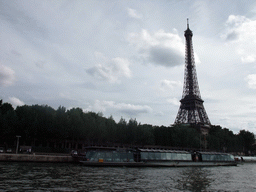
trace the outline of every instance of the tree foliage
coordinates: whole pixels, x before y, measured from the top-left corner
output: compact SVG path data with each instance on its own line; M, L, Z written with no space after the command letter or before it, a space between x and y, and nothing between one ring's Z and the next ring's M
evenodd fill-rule
M74 108L67 110L62 105L56 110L46 105L18 106L15 110L10 103L4 103L0 99L0 145L13 146L15 143L17 135L21 136L20 141L21 145L44 146L49 142L62 143L67 141L74 142L81 142L88 145L118 145L141 146L149 145L168 146L179 148L194 148L198 149L204 146L212 150L232 152L238 151L248 153L253 152L255 143L254 134L248 131L242 130L237 134L235 134L227 128L223 128L219 126L212 126L207 137L203 136L195 129L187 126L178 125L168 126L154 126L147 124L138 123L136 119L130 119L128 122L121 117L120 121L116 123L112 116L105 118L102 113L89 112L85 112L80 108ZM72 146L73 149L78 146Z

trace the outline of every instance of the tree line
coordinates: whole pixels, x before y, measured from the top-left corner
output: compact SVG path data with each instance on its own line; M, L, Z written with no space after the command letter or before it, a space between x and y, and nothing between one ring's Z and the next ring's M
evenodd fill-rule
M144 124L138 123L136 119L131 119L128 121L121 117L119 122L115 122L112 116L105 118L102 113L89 112L85 112L80 108L73 108L68 110L62 106L55 109L47 105L29 105L18 106L15 110L10 103L4 103L0 99L0 146L14 146L16 141L16 136L20 135L20 144L24 145L37 146L42 145L48 142L59 142L68 141L79 142L88 145L118 145L141 146L166 146L176 148L205 149L217 151L234 152L242 152L249 154L255 152L255 141L253 133L242 129L238 134L234 134L231 130L213 125L210 129L208 136L201 135L196 129L186 126L179 125L161 126L155 126L148 124Z

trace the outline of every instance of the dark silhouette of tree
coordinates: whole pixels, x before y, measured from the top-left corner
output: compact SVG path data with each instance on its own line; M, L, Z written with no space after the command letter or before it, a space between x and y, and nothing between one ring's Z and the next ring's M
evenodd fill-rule
M253 145L255 142L254 134L248 131L244 130L240 130L239 135L238 133L239 142L239 146L242 147L243 152L246 154L251 154L251 153L253 149Z
M207 136L200 135L198 131L192 127L183 125L173 125L168 127L164 126L154 126L147 124L139 124L136 119L131 119L127 122L122 116L117 124L112 116L105 118L102 113L89 112L85 112L80 108L74 108L67 110L64 106L59 106L57 110L47 105L37 105L27 106L29 105L18 106L15 110L10 103L4 103L0 99L0 145L11 146L15 144L17 135L21 136L20 141L20 145L28 145L41 147L56 148L78 148L78 144L91 145L118 145L141 146L149 145L168 146L182 148L206 148L211 150L231 152L243 152L247 154L251 154L255 152L255 141L254 134L248 131L242 130L237 134L235 134L227 128L223 128L219 126L212 126Z

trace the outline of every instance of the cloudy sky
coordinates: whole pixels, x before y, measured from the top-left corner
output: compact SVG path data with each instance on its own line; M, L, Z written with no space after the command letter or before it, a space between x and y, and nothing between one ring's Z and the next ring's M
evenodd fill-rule
M188 0L83 0L17 0L0 0L0 100L11 103L14 107L22 105L48 105L56 109L60 106L68 108L79 107L86 111L102 112L105 117L113 116L117 123L121 117L126 119L135 118L142 124L163 125L167 126L173 124L179 108L183 87L185 57L184 32L187 26L187 18L189 18L189 25L193 33L193 46L195 53L197 75L201 94L206 111L212 124L228 128L237 133L241 128L256 133L256 5L256 1L228 0L224 1Z

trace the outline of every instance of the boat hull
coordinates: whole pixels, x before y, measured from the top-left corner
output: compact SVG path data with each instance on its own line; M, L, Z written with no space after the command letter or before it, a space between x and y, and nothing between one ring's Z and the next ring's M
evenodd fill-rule
M206 167L225 166L236 166L237 164L238 163L232 162L167 162L169 163L161 162L95 162L85 161L81 161L79 162L85 166L102 167Z

